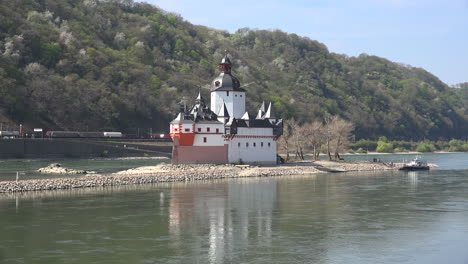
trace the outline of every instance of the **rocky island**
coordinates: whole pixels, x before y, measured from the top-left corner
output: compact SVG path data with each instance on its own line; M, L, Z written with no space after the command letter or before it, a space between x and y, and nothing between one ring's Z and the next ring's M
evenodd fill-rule
M88 174L72 178L37 179L31 180L9 181L0 182L0 193L51 190L95 187L166 182L187 181L205 180L246 177L263 177L293 175L301 175L331 172L366 171L397 170L402 164L371 163L367 162L358 163L325 161L317 161L315 162L303 162L289 163L273 166L232 165L194 164L174 165L162 164L154 166L148 166L131 169L107 175L96 175Z

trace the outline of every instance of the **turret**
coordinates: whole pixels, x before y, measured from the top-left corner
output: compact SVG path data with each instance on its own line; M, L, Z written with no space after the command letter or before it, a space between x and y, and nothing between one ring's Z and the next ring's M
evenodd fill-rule
M211 108L212 112L219 113L224 104L226 108L230 117L239 118L245 113L245 90L240 87L240 81L235 77L231 73L232 65L231 61L226 54L222 59L219 65L220 73L212 82L210 90L211 92Z

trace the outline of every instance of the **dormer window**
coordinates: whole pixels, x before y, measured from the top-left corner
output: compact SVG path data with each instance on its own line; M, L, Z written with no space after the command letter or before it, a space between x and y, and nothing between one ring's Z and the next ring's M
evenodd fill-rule
M215 81L215 85L217 88L220 84L220 82L219 81Z
M226 95L229 96L229 91L226 91Z

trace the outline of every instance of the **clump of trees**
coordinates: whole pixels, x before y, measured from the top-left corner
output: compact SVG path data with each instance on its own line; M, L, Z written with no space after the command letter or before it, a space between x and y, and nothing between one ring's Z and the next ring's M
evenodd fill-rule
M294 119L285 121L284 128L284 134L279 140L279 148L286 156L286 160L291 159L291 154L304 161L306 151L310 151L313 160L318 160L320 153L326 153L330 161L331 160L341 160L340 154L347 150L349 144L353 137L354 125L349 121L342 119L337 116L332 117L327 117L324 122L315 121L308 123L300 123Z
M468 152L468 141L453 139L449 141L434 141L426 140L418 142L411 141L393 140L389 140L386 136L381 136L377 141L369 140L360 140L349 144L350 151L357 153L378 152L383 153L406 152L412 151L423 152L445 151L450 152Z

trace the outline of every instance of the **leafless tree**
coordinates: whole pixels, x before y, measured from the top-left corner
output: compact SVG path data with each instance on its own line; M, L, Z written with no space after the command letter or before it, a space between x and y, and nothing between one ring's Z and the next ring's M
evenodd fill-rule
M295 149L296 157L298 157L302 160L304 160L304 156L303 151L304 144L303 127L299 125L299 123L293 119L289 123L289 125L291 129L291 133L292 141L294 145Z
M283 124L283 133L279 139L278 144L279 142L279 147L285 154L286 152L286 160L287 162L290 158L290 154L289 156L291 150L290 150L292 139L292 135L291 126L289 125L289 121L285 121Z
M331 143L334 154L334 158L337 160L341 159L339 153L344 151L348 145L353 134L352 133L354 129L354 125L350 122L342 119L338 117L334 117L330 124L330 129L332 137ZM330 158L330 152L329 155Z
M324 126L321 122L315 121L311 123L307 123L303 125L303 128L305 140L305 144L306 146L311 148L313 153L313 160L317 160L319 156L321 147L324 143L325 139L325 128Z

